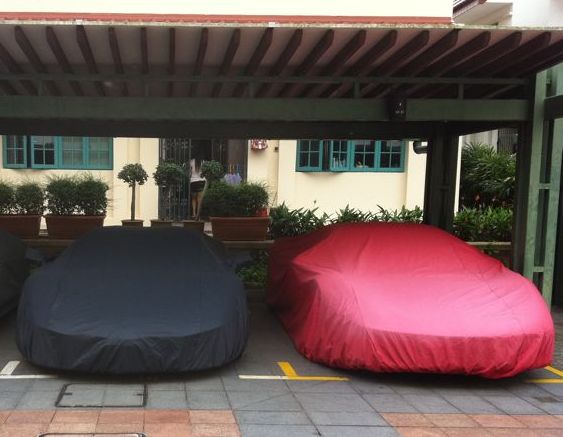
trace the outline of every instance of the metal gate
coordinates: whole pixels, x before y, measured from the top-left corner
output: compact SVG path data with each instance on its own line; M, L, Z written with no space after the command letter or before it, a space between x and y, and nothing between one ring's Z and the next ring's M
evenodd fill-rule
M190 218L190 206L189 177L187 177L182 184L170 190L170 202L163 189L159 189L159 200L158 204L159 214L159 218L165 218L179 221ZM187 175L189 175L191 152L191 139L185 138L165 138L159 140L159 163L167 162L178 164L184 168Z

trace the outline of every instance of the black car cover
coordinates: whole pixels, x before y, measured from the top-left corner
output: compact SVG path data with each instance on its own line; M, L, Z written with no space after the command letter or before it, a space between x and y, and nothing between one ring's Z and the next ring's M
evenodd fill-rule
M24 282L29 272L29 264L26 258L26 246L20 239L6 232L0 230L0 317L4 315L16 307L21 291Z
M232 266L222 244L202 234L180 228L131 228L109 227L91 232L71 245L59 258L34 272L25 283L18 313L17 343L22 354L32 363L46 368L98 373L125 374L179 372L218 367L237 358L245 348L248 331L248 319L245 291Z

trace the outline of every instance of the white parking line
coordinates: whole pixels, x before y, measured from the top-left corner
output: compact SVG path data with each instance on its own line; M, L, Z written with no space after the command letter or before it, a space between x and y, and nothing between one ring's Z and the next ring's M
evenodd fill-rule
M5 380L30 379L55 379L58 377L55 375L0 375L0 380Z
M9 361L0 372L0 375L3 376L7 375L11 375L20 363L20 361Z

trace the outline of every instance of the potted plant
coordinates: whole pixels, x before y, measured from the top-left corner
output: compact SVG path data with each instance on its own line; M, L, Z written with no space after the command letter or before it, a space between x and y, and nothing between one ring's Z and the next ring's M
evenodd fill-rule
M50 238L67 239L75 239L94 229L103 225L108 204L106 193L110 187L104 181L89 174L82 177L68 176L56 176L50 178L46 188L47 207L50 213L46 217L48 234Z
M45 197L44 192L40 184L31 181L24 182L16 186L6 182L0 182L0 228L5 230L21 238L35 238L39 236L41 218L43 213Z
M265 240L271 218L258 216L260 209L268 207L269 197L266 187L259 183L242 183L238 185L229 185L223 182L218 182L208 188L203 206L204 213L210 217L214 237L221 240Z
M153 175L156 184L162 191L162 193L167 200L168 207L167 210L170 211L171 207L171 200L172 188L182 183L185 177L184 169L180 165L173 163L167 163L165 162L158 165ZM173 220L167 215L166 217L157 219L151 219L151 226L172 226Z
M135 220L136 185L142 185L148 180L148 176L141 164L137 163L135 164L128 164L124 166L117 176L121 180L126 183L132 189L131 208L131 216L130 220L122 220L122 226L143 227L144 220Z

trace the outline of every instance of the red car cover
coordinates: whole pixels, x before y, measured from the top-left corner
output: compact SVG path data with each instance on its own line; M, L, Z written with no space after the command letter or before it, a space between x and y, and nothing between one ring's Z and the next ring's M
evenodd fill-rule
M510 377L528 369L541 367L551 363L554 346L554 328L550 313L539 292L530 281L506 268L499 262L444 231L426 225L375 223L334 225L303 236L276 240L270 254L268 301L275 309L298 350L310 360L341 368L370 370L380 372L424 372L481 375L490 378Z

